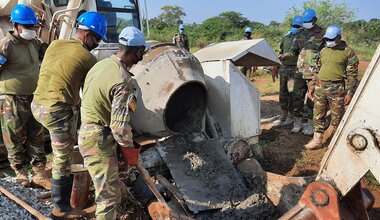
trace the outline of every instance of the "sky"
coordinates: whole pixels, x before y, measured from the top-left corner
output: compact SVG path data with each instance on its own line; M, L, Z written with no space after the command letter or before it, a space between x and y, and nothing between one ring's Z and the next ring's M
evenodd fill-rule
M302 8L302 3L305 1L299 0L221 0L140 0L140 7L144 7L144 1L147 3L147 12L149 19L158 16L162 12L160 8L165 5L177 5L183 8L186 15L183 19L185 23L202 23L205 19L216 16L222 12L229 11L234 11L242 13L242 15L252 21L260 22L268 25L272 20L280 22L284 19L288 9L294 6L297 8ZM379 10L380 6L380 0L334 0L338 3L345 2L349 4L352 8L357 10L357 19L361 19L368 20L372 18L380 18L380 14Z

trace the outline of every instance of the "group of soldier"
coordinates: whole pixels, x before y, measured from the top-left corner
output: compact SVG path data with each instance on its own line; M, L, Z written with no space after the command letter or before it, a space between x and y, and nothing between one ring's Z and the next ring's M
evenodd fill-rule
M283 38L281 42L279 59L281 60L282 64L279 70L280 78L280 103L282 112L280 125L287 126L293 125L291 132L296 133L301 131L306 135L313 135L313 139L303 147L307 149L317 149L322 147L323 134L328 127L330 133L334 133L338 126L345 111L345 107L349 104L356 89L358 82L357 78L359 60L353 51L342 38L341 28L336 25L330 25L326 30L317 24L317 16L315 10L309 8L304 11L303 16L296 16L292 21L292 26L290 30ZM328 111L330 114L330 121L327 117Z
M124 162L131 166L137 165L140 148L134 145L132 138L132 129L129 124L130 112L135 111L137 105L131 78L130 67L142 60L143 55L150 46L146 43L144 35L134 27L125 27L119 35L119 51L110 57L98 62L90 51L98 46L101 39L106 40L107 24L106 19L98 12L84 12L77 20L76 33L73 38L53 41L48 47L37 38L35 29L38 22L32 9L23 4L17 4L12 11L10 20L14 27L0 43L0 118L3 137L11 166L16 174L16 181L23 186L43 187L50 190L53 204L52 217L71 219L86 215L83 211L71 208L70 201L73 180L70 174L71 153L78 138L79 149L94 183L97 208L96 213L97 219L115 219L117 214L116 207L120 203L121 195L118 179L118 168L117 147L123 156ZM292 131L307 133L314 130L314 137L305 147L309 149L320 148L322 143L322 134L327 127L326 115L329 108L331 112L330 125L336 130L345 110L345 106L349 104L357 86L358 60L353 51L342 39L340 27L333 25L328 27L326 31L317 24L317 17L314 10L308 8L302 16L296 16L292 22L292 28L282 41L279 58L282 62L280 69L280 98L282 113L281 119L284 126L294 124ZM53 155L51 181L45 174L46 157L44 149L44 127L49 131ZM189 46L183 25L179 25L179 33L173 37L173 41L188 50ZM314 102L314 126L311 125L311 115L308 109L307 97ZM77 139L77 123L79 110L81 113L81 127ZM28 164L32 165L32 181L28 180ZM247 28L245 38L251 39L252 29ZM81 100L78 92L83 86L83 95Z
M24 4L17 4L12 11L10 20L14 27L0 43L0 117L3 137L11 167L16 172L16 182L26 187L42 187L50 190L53 206L52 215L53 219L75 219L85 215L85 211L74 209L70 204L73 179L71 173L71 155L78 138L79 149L95 186L96 213L97 219L116 219L117 212L116 207L120 203L121 195L118 177L118 167L117 148L121 152L124 161L130 166L136 166L140 150L132 141L132 130L129 124L130 112L136 110L136 100L130 70L131 66L142 60L143 55L150 46L146 43L144 35L135 27L125 27L119 35L119 51L110 57L98 62L90 51L98 46L101 39L106 40L107 24L105 17L98 12L85 12L78 17L75 36L71 39L55 40L48 47L36 37L36 27L39 23L33 10ZM53 155L51 180L45 174L46 157L44 147L44 127L49 131ZM77 124L79 109L81 113L81 127L77 138ZM32 179L30 183L28 174L29 165L32 165ZM79 92L83 86L83 96L81 100Z

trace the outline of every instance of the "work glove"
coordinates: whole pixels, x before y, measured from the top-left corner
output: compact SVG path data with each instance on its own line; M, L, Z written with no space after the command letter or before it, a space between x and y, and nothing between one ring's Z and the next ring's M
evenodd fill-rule
M133 166L137 165L140 151L141 149L141 147L136 147L138 148L132 147L121 147L121 151L123 156L124 162L128 164L129 166Z

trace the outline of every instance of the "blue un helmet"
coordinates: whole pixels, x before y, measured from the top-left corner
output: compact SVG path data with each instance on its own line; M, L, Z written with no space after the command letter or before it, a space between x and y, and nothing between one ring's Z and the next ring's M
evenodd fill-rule
M340 26L336 25L330 25L326 30L326 32L324 36L322 37L324 38L331 39L335 39L336 37L341 35L341 30Z
M304 23L311 22L314 17L316 17L316 13L314 9L311 9L309 8L305 10L303 14L303 21Z
M94 32L98 35L104 40L107 40L106 34L107 30L107 22L105 17L101 14L97 12L91 11L90 12L86 12L81 15L80 16L77 20L79 22L90 30Z
M246 29L245 27L245 33L248 33L246 32L251 33L252 33L252 28L251 27L247 27Z
M11 13L11 17L10 21L14 23L17 23L25 25L35 25L39 23L37 20L36 15L32 9L24 4L18 4L12 9Z
M292 27L297 26L302 27L303 23L303 17L301 16L295 16L292 21Z

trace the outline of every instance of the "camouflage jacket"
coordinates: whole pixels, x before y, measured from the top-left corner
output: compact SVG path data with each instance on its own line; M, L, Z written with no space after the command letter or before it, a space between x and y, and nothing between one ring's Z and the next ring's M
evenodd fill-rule
M284 59L282 62L283 65L292 66L298 65L297 64L297 58L298 54L297 52L297 56L292 56L288 54L292 52L291 51L292 47L296 40L296 35L293 34L289 32L282 38L280 45L280 54L282 54L284 55Z
M177 45L179 47L185 48L185 49L189 51L190 49L189 50L189 45L188 38L186 34L178 34L174 35L173 39L173 43Z
M312 29L308 30L303 28L300 32L296 37L294 42L288 54L287 55L289 58L298 56L297 67L299 72L303 74L304 78L312 78L312 75L317 72L315 69L318 57L318 52L323 48L324 44L322 37L325 33L325 30L323 28L316 24Z

